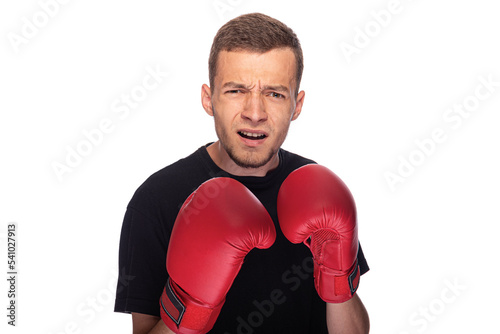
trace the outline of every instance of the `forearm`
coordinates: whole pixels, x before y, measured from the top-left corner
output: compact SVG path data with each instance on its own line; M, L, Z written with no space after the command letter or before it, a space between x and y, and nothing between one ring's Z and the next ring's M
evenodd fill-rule
M160 317L144 314L136 313L132 313L133 334L173 334L175 333L168 328Z
M155 325L155 327L151 329L148 334L174 334L174 332L169 329L162 320L158 320L160 321Z
M335 303L327 303L327 325L329 334L365 334L369 333L370 324L369 323L369 317L366 309L357 294L349 300L343 303L333 304Z

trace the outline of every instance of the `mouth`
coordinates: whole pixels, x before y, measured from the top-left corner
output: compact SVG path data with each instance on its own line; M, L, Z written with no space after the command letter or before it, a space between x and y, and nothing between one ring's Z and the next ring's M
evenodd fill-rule
M261 140L266 138L268 136L264 133L260 132L238 131L238 135L243 138L245 139L252 140Z

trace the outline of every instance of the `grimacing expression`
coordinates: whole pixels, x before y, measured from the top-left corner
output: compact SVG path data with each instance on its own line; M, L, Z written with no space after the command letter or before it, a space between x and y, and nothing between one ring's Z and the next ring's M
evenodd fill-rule
M262 53L257 53L245 51L223 51L219 54L217 71L211 93L211 110L206 111L214 117L216 133L223 147L229 156L238 166L246 168L257 168L265 165L276 155L286 137L291 121L297 118L300 113L305 92L296 93L296 61L292 50L288 48L281 48Z

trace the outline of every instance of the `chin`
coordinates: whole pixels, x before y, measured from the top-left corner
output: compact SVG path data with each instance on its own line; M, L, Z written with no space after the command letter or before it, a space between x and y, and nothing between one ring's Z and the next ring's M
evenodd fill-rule
M245 168L254 169L262 167L268 163L273 157L275 153L271 151L266 154L260 154L250 153L246 155L238 155L231 151L228 152L231 159L240 167Z

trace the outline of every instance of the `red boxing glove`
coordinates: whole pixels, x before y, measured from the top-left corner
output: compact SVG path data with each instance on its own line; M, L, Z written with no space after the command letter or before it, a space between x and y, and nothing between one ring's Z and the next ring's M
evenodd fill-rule
M243 185L234 179L224 177L211 179L199 186L186 200L180 210L175 222L170 239L166 262L169 278L160 299L160 311L162 319L169 328L176 333L185 334L198 334L207 333L213 326L225 301L225 297L240 269L247 253L255 247L263 249L268 248L274 243L276 236L274 224L267 211L257 198Z
M293 243L304 242L311 250L314 261L314 272L315 286L319 295L325 302L334 303L342 303L352 298L358 286L359 280L359 269L357 261L358 242L355 204L352 195L346 186L335 174L325 167L313 164L304 166L292 172L283 183L279 191L277 205L279 224L286 238Z

